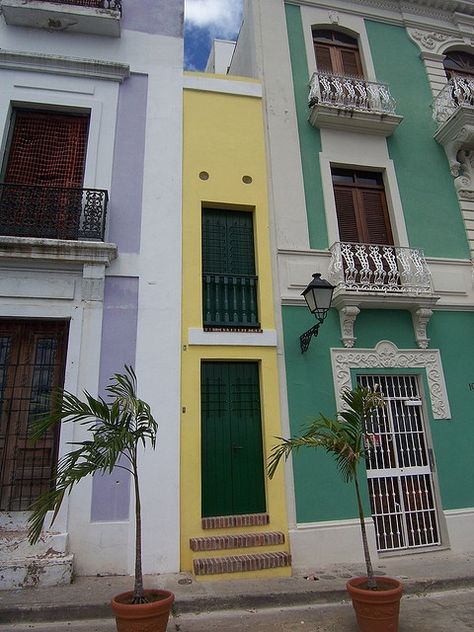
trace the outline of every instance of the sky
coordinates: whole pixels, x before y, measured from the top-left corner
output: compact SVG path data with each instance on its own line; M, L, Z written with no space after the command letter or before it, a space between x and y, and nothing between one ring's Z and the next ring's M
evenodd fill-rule
M223 39L236 40L241 23L242 15L242 0L185 0L185 35L184 39L185 57L185 70L204 70L211 47L212 41L216 39Z

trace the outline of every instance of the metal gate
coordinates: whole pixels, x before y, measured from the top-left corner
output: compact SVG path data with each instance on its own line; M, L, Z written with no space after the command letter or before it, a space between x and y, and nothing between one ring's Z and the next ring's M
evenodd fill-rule
M371 437L367 461L367 473L371 508L376 531L377 547L379 551L410 549L440 544L439 530L432 478L433 464L432 450L428 447L423 418L423 410L416 376L410 375L389 376L385 375L358 376L359 384L372 388L377 386L384 396L387 405L376 412L368 425L367 430Z

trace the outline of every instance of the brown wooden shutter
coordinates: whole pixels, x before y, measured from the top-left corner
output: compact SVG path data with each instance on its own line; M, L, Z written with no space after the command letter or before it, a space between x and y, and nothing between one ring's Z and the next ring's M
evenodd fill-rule
M393 245L393 239L383 190L358 190L361 207L361 216L363 219L363 239L364 243L383 244Z
M320 44L314 44L315 51L316 61L318 72L326 72L331 73L335 72L332 62L331 57L331 47Z
M339 54L341 63L341 70L342 74L346 76L359 77L363 77L362 69L359 52L355 50L338 49Z
M334 189L340 241L345 242L353 242L357 243L362 241L357 224L355 190L349 187L339 187L335 186Z
M82 186L88 133L88 118L84 116L41 112L16 111L15 122L5 175L5 183L53 186L78 187Z

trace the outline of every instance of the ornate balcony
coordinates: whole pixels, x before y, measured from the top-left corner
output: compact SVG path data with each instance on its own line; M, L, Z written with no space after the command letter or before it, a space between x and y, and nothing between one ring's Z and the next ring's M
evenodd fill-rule
M248 275L235 275L203 273L203 282L204 328L231 329L235 330L258 329L260 325L257 312L257 277Z
M403 309L411 311L416 341L419 347L424 348L428 347L427 326L432 314L432 307L440 298L432 291L431 273L421 249L386 245L339 242L330 247L331 257L328 273L329 278L336 286L332 305L339 310L341 330L341 338L345 347L351 347L355 344L354 325L361 308Z
M452 175L456 178L455 186L460 196L472 200L474 188L473 171L471 160L472 149L474 148L474 78L457 76L450 79L447 84L434 100L433 105L433 116L439 127L434 137L444 148L448 158Z
M330 281L344 290L363 292L374 292L388 294L431 294L431 275L422 250L389 245L337 242L331 248L331 260L329 270Z
M433 105L433 117L435 121L441 124L448 120L458 109L463 107L474 108L474 76L472 79L466 76L452 77L434 100Z
M108 193L104 190L8 184L0 184L0 236L31 237L48 239L104 241L105 222L108 199Z
M368 81L364 79L324 73L316 73L311 77L310 84L309 103L310 111L309 120L313 126L318 127L338 129L344 128L353 131L390 136L403 119L395 113L396 103L391 94L388 85Z
M122 0L0 0L1 10L8 25L21 26L46 29L50 31L55 30L86 33L116 37L120 37L120 20L122 12Z

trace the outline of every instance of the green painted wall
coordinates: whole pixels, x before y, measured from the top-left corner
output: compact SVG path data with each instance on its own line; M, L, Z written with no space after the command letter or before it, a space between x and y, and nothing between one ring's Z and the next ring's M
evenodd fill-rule
M409 38L404 28L367 20L366 24L377 80L388 83L397 104L397 112L404 117L402 124L387 141L390 156L394 162L410 245L423 248L427 256L462 258L469 258L469 250L463 222L444 149L432 138L437 128L431 116L432 95L419 49ZM317 249L326 248L328 243L319 161L321 142L319 130L312 127L307 120L308 68L300 10L296 5L289 4L285 6L290 53L308 221L310 246Z
M308 224L310 248L321 249L328 247L328 242L320 171L319 156L321 149L320 133L308 121L308 67L301 20L300 7L293 5L285 5L289 45L293 77L296 112L299 134Z
M444 149L432 138L437 128L431 116L432 95L424 65L420 57L420 50L410 39L404 28L366 20L366 27L376 74L378 80L389 84L391 92L397 103L397 113L403 116L404 120L392 136L388 138L389 155L394 162L403 207L410 245L423 248L427 256L469 258L469 250L462 217Z
M474 486L466 473L466 464L472 463L472 447L474 443L474 390L470 390L469 383L474 381L474 366L471 353L466 352L466 340L474 341L474 313L438 312L432 316L428 333L431 338L430 347L440 349L453 420L434 420L428 409L428 420L432 436L443 508L450 509L474 506ZM306 308L284 306L283 311L287 381L291 432L295 433L321 412L331 416L335 410L334 390L329 348L341 347L339 321L336 311L332 310L320 331L319 338L313 340L307 353L302 355L299 350L299 335L313 324ZM293 458L296 496L297 522L307 522L351 518L357 516L353 488L341 480L331 459L323 454L317 455L310 450L302 450ZM372 347L382 339L392 340L399 348L416 348L410 312L402 310L362 310L356 322L357 347ZM426 392L426 376L424 370L415 370L419 373Z

